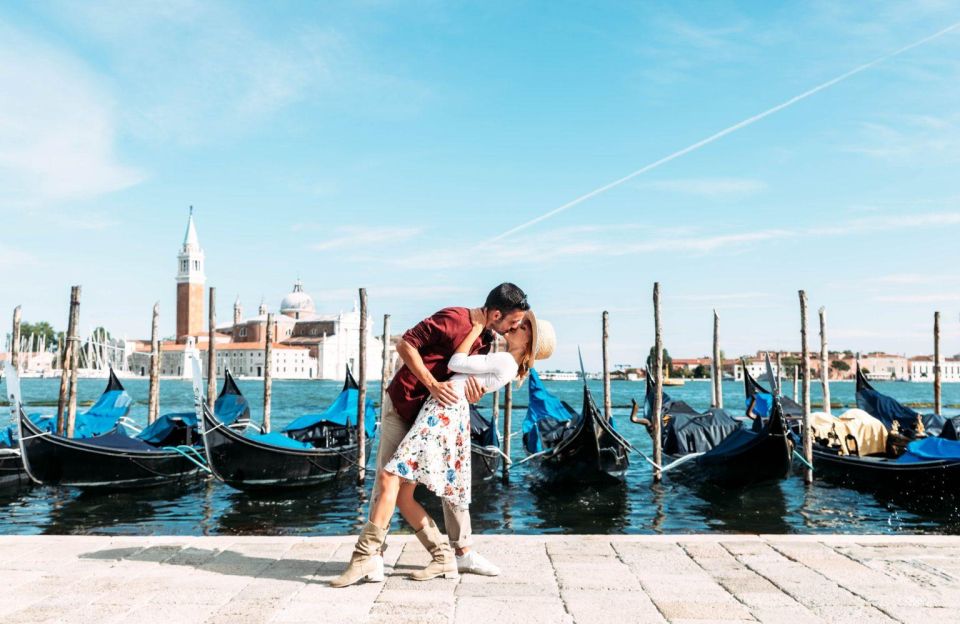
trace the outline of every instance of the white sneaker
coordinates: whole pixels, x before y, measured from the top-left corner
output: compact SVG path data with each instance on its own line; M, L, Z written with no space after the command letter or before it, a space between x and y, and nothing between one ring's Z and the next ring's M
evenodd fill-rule
M473 549L461 556L456 556L457 568L460 573L470 573L487 576L498 576L501 570Z

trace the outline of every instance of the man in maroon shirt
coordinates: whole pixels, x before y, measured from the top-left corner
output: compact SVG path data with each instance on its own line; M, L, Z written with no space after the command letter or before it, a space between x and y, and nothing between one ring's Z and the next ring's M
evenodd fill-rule
M383 406L377 460L377 474L390 459L412 425L425 401L431 395L444 405L457 402L457 396L449 380L452 374L446 366L457 347L470 332L473 322L484 323L486 330L471 348L470 355L488 353L495 333L504 334L517 328L530 308L525 293L512 283L504 283L491 290L482 308L449 307L439 311L407 331L395 347L403 365L396 373L387 389L387 397ZM500 572L495 566L471 549L471 522L468 510L453 508L444 502L443 507L445 523L450 542L455 551L459 571L495 576ZM467 382L465 392L467 400L474 404L486 391L471 377ZM379 478L374 488L371 510L380 492Z

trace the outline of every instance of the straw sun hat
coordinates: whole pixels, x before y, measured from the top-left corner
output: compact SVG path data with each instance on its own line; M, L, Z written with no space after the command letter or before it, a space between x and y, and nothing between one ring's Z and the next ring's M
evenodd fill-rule
M531 324L532 345L531 350L533 360L541 360L548 359L554 352L556 345L556 335L553 325L549 321L543 320L538 320L533 311L530 310L525 313Z

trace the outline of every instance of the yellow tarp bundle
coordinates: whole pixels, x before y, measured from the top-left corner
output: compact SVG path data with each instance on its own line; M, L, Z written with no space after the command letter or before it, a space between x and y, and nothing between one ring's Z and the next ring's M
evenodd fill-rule
M840 442L840 455L848 455L853 450L858 449L861 456L886 452L887 431L882 422L861 409L850 409L838 417L832 416L824 412L816 412L811 414L811 422L816 438L830 439L831 443ZM856 446L847 440L849 434L856 440Z

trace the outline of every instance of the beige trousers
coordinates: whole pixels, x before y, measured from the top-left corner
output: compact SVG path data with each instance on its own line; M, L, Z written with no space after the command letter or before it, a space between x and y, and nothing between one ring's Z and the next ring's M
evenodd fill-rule
M385 395L384 403L381 413L381 423L379 433L379 443L376 464L376 474L371 503L371 510L380 496L380 473L383 467L389 462L412 425L401 419L394 408L389 395ZM443 501L443 510L445 526L451 546L456 549L470 547L472 543L471 521L468 509L459 509L450 505Z

